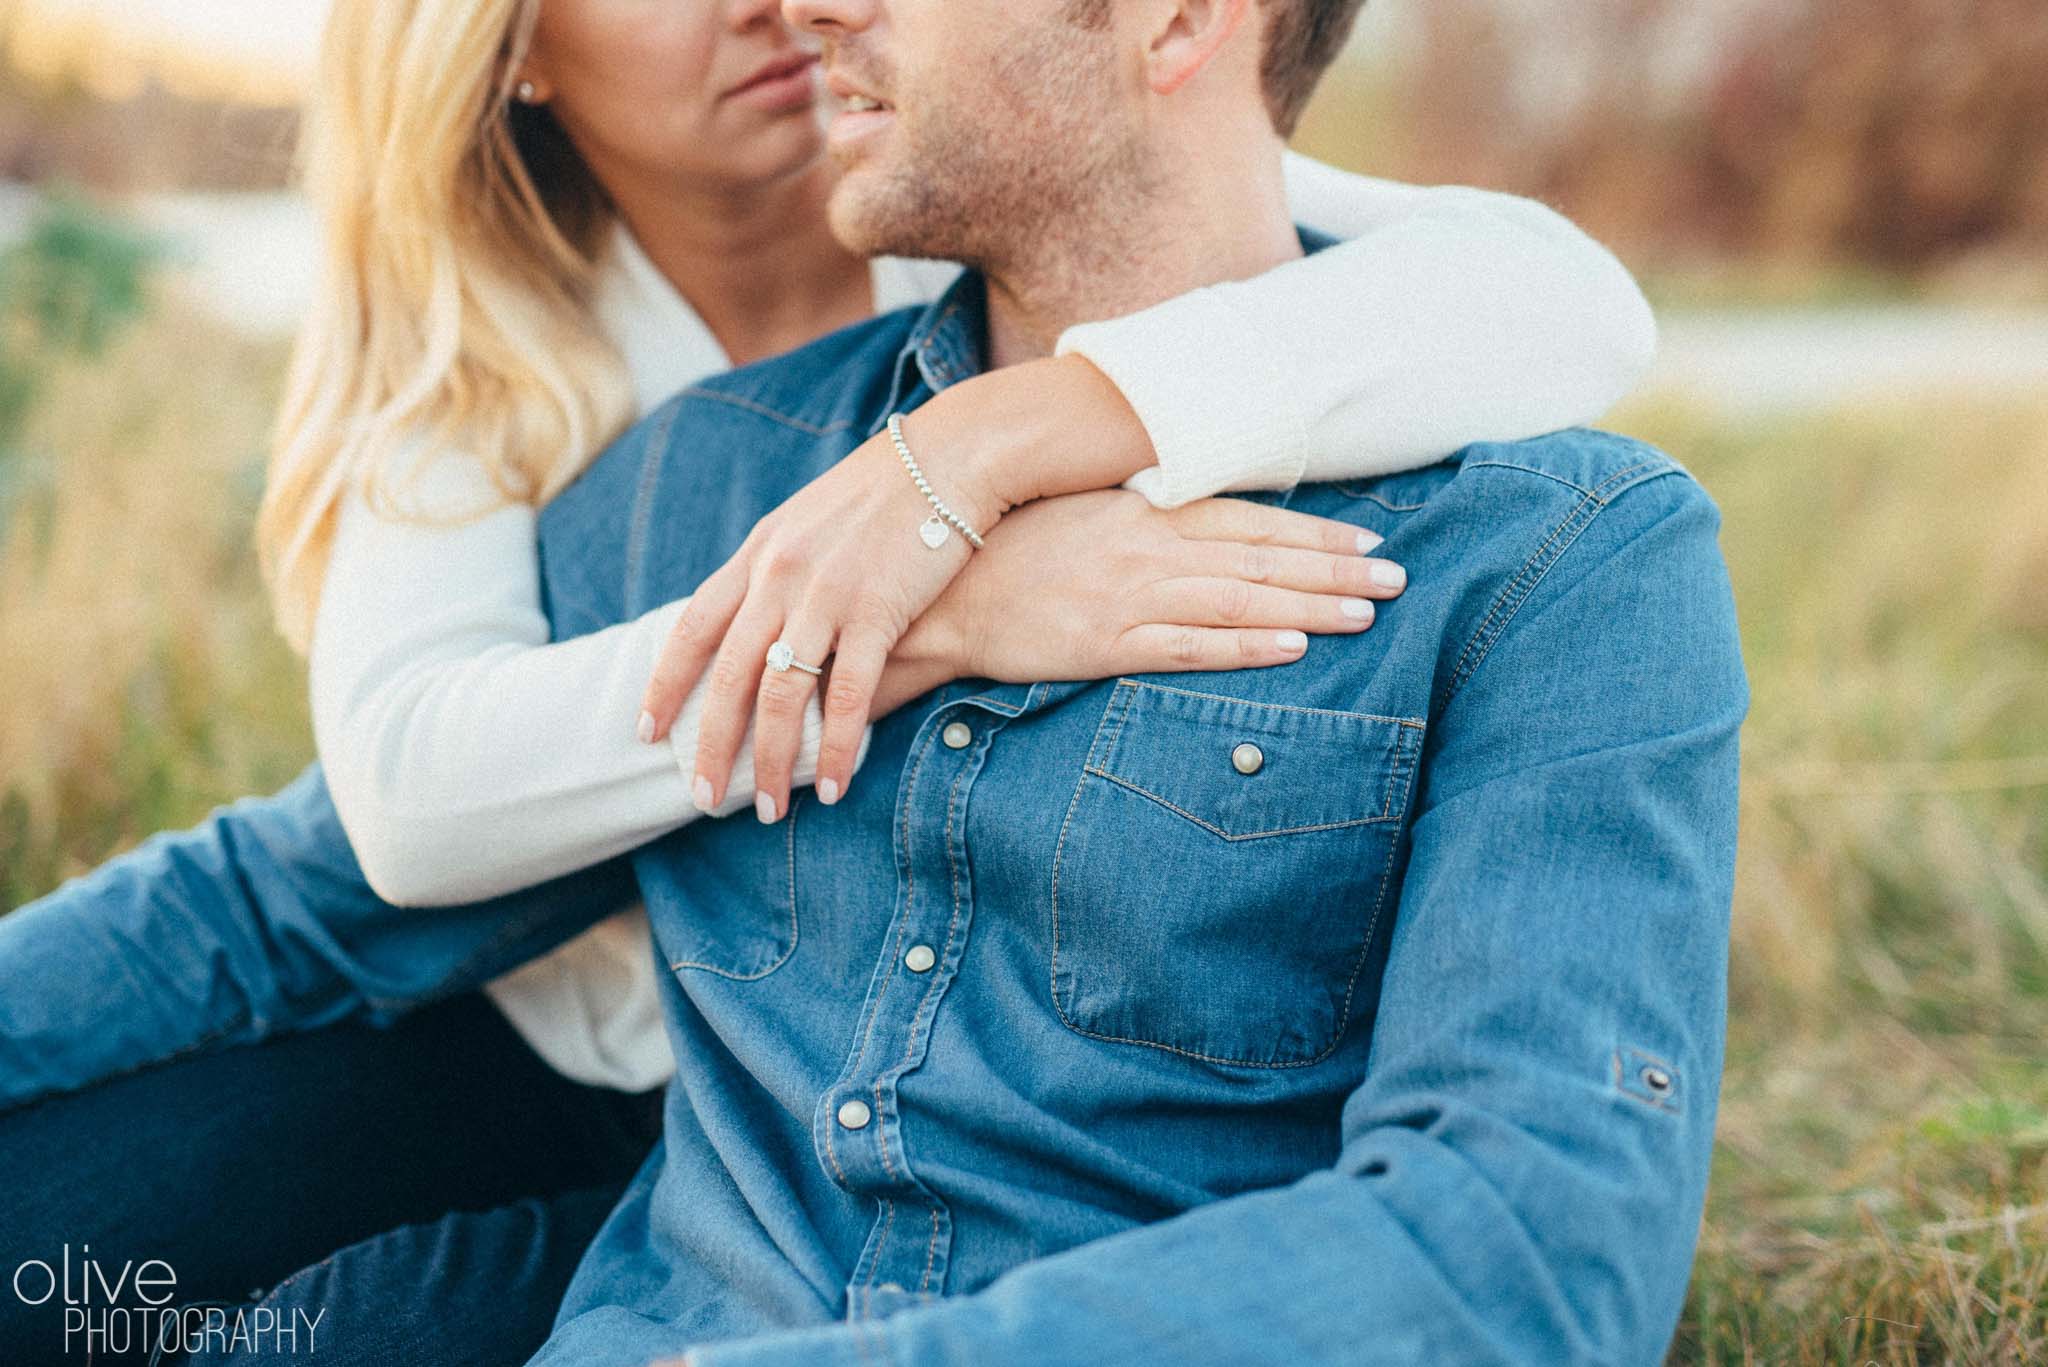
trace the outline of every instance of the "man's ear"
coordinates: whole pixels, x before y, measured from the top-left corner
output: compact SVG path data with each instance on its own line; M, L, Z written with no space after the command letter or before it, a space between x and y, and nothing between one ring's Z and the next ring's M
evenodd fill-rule
M1146 53L1146 74L1149 87L1157 94L1168 95L1178 91L1210 64L1244 25L1255 20L1259 0L1156 0L1149 6L1151 26Z

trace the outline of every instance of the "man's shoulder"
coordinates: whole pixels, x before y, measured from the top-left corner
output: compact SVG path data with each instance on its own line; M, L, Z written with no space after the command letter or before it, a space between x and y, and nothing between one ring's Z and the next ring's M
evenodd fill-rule
M1677 459L1642 441L1600 430L1579 428L1521 441L1472 445L1453 459L1454 472L1437 512L1460 529L1451 539L1461 542L1465 561L1481 572L1506 573L1509 593L1547 576L1559 590L1657 525L1670 523L1688 528L1686 543L1717 558L1719 512L1708 493Z
M1602 431L1575 429L1532 440L1475 446L1463 453L1454 483L1465 496L1448 500L1444 513L1473 529L1475 593L1448 616L1447 652L1433 695L1439 705L1512 639L1569 640L1583 668L1596 672L1667 650L1699 663L1734 653L1735 625L1718 538L1721 514L1709 494L1678 460L1644 442ZM1686 603L1691 621L1681 629L1650 614L1623 612L1618 604Z
M1468 448L1459 473L1472 498L1476 518L1515 529L1519 573L1555 574L1559 591L1654 531L1675 562L1663 569L1684 574L1679 559L1719 564L1720 511L1708 492L1678 459L1642 441L1596 429L1572 429L1536 439ZM1640 566L1635 573L1662 573L1659 566Z
M1460 471L1472 475L1495 471L1536 477L1562 486L1578 497L1600 506L1613 501L1629 490L1666 476L1676 476L1694 491L1699 489L1679 461L1640 440L1597 429L1574 428L1535 438L1507 443L1481 443L1468 448L1457 457Z
M1500 555L1517 558L1560 547L1599 521L1614 524L1661 517L1685 505L1713 514L1712 500L1679 461L1642 441L1600 430L1576 428L1522 441L1474 444L1434 464L1365 481L1319 486L1294 505L1308 511L1359 521L1389 535L1409 530L1417 553L1443 548L1451 565L1477 575Z
M1552 607L1607 590L1617 579L1647 589L1658 583L1719 584L1724 572L1718 547L1719 513L1709 495L1676 459L1638 440L1596 430L1573 429L1523 441L1475 444L1433 465L1364 482L1317 486L1293 503L1299 510L1359 523L1388 537L1382 553L1409 569L1408 593L1387 608L1380 642L1361 657L1364 668L1374 668L1374 651L1400 647L1436 661L1434 700L1440 705L1499 642L1529 630ZM1702 612L1719 602L1701 589Z

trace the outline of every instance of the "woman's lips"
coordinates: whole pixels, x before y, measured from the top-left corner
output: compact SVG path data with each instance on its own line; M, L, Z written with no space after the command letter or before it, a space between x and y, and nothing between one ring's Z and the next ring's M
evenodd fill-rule
M816 102L818 59L814 56L797 56L769 65L744 84L729 93L728 98L760 109L779 110L809 107Z

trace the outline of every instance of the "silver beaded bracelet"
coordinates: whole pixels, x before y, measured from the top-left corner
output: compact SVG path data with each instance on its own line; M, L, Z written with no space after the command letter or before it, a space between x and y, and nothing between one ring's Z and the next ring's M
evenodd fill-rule
M958 531L971 546L978 550L983 547L983 538L948 507L933 490L912 454L903 433L903 419L900 413L889 416L887 429L900 459L916 486L934 509L933 515L920 525L920 537L929 548L936 550L942 547L949 534L949 527Z

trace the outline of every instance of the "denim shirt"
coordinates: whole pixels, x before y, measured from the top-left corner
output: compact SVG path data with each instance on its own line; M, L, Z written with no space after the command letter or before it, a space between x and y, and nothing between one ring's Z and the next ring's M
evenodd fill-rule
M828 809L805 797L772 829L743 818L685 828L637 858L681 1071L668 1099L667 1135L588 1255L543 1361L640 1363L689 1349L700 1363L1655 1361L1680 1309L1703 1196L1721 1059L1738 725L1747 704L1712 504L1673 462L1632 442L1583 431L1466 451L1425 471L1266 498L1381 531L1412 584L1365 635L1315 638L1304 661L1275 670L1022 687L960 681L885 717L846 800ZM365 882L316 766L280 794L227 806L192 830L164 835L0 920L0 1109L166 1059L349 1019L384 1021L542 954L634 896L623 860L487 903L428 912L383 904ZM695 587L769 510L885 420L981 367L981 285L970 277L934 310L882 319L692 392L622 439L542 520L548 591L560 635L582 633Z
M666 1135L583 1260L539 1363L637 1364L689 1351L699 1365L1658 1360L1680 1313L1703 1202L1721 1063L1740 722L1748 700L1712 502L1670 458L1617 436L1576 430L1523 444L1478 446L1423 471L1261 498L1379 531L1412 583L1364 635L1315 638L1304 661L1272 670L1128 677L1089 684L951 683L882 719L846 799L830 808L801 793L783 822L699 821L636 853L679 1071L667 1098ZM901 412L984 368L985 289L972 274L929 310L887 316L687 392L619 441L541 519L545 593L559 637L591 632L691 591L735 550L756 521Z

